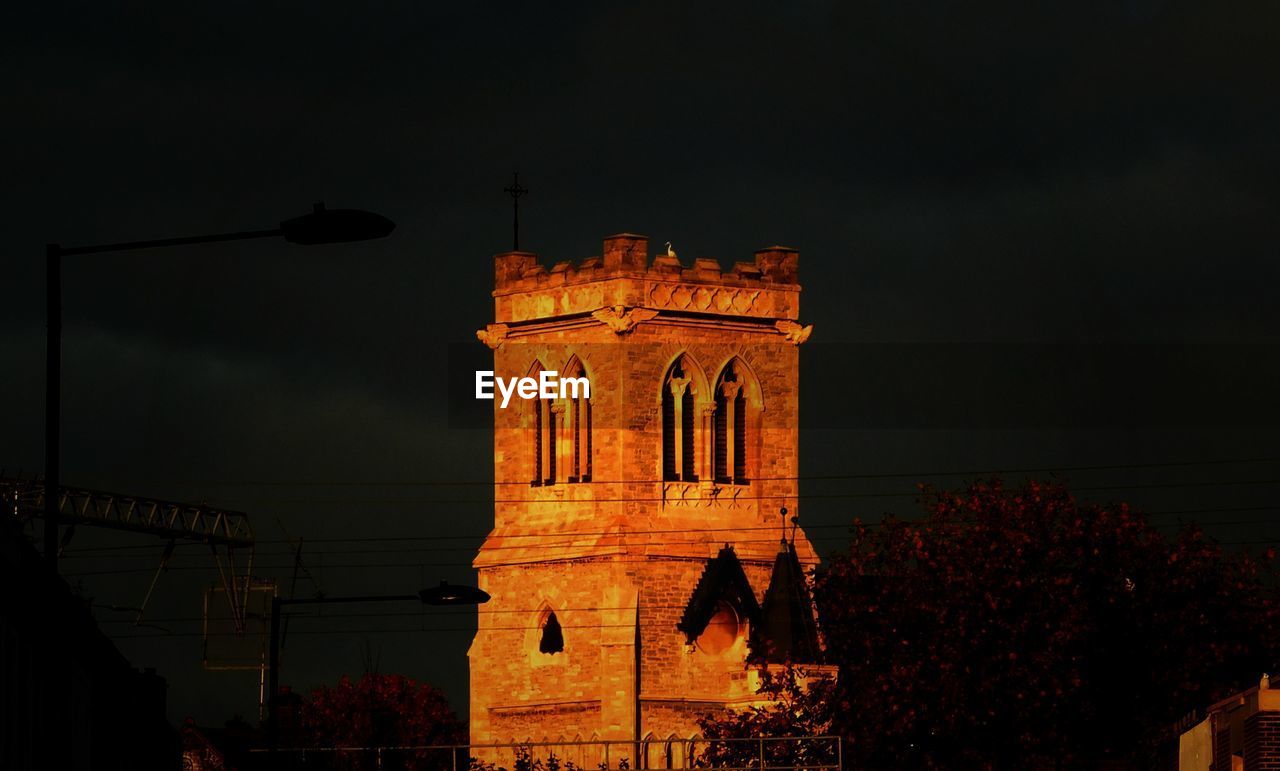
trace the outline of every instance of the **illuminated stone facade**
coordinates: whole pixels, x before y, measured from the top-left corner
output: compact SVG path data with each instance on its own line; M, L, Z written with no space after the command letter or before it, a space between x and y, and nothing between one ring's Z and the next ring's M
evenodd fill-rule
M715 260L699 259L689 268L669 253L650 260L645 237L620 234L606 239L602 256L546 268L532 253L512 252L496 255L495 321L477 335L493 349L495 375L505 379L549 370L589 377L591 399L515 400L504 410L495 402L495 525L474 562L491 601L480 608L479 629L470 649L472 743L692 737L697 715L755 702L756 671L747 666L750 606L763 603L779 547L781 507L797 515L798 437L798 348L811 330L799 324L798 253L782 246L763 250L724 273ZM725 544L733 548L722 562L746 577L753 598L734 598L730 587L704 586L702 622L690 629L690 601ZM796 533L794 550L801 564L812 567L817 558L802 532Z

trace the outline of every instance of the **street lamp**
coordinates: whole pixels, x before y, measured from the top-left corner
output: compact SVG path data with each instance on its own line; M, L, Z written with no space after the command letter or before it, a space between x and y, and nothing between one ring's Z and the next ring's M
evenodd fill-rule
M96 253L264 238L281 237L293 244L310 245L371 240L388 236L396 228L392 221L376 213L350 209L326 209L323 203L316 203L311 213L281 222L278 228L165 239L115 243L65 248L57 244L47 244L46 315L47 328L46 387L44 513L44 553L49 564L56 569L58 553L58 519L60 492L60 402L62 310L61 269L62 257Z
M420 590L417 594L399 595L367 595L334 597L290 598L273 597L271 601L268 659L268 698L267 721L270 746L275 749L278 735L278 718L277 711L279 684L279 666L281 611L284 606L320 604L419 601L425 604L440 606L464 606L484 604L491 596L481 589L465 585L452 585L442 580L439 586Z
M416 596L424 603L437 606L460 605L476 605L486 603L490 598L490 594L480 589L466 585L452 585L445 581L441 581L438 587L420 590Z

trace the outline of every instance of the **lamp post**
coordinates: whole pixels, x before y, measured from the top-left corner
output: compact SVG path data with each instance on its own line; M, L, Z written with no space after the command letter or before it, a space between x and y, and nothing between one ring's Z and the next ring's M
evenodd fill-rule
M279 667L281 612L284 606L323 604L419 601L425 604L439 606L463 606L484 604L491 596L481 589L465 585L453 585L441 580L439 586L420 590L417 594L397 595L371 595L301 598L296 599L273 597L271 603L268 656L268 699L267 720L269 744L272 749L276 748L279 728L277 711L279 684Z
M62 257L97 253L278 237L298 245L311 245L371 240L388 236L396 227L390 219L371 212L349 209L326 209L323 203L316 203L311 213L281 222L278 227L271 229L72 247L63 247L55 243L46 246L46 413L45 417L44 550L47 563L56 569L58 554L58 520L60 499L61 345L62 313L61 267Z

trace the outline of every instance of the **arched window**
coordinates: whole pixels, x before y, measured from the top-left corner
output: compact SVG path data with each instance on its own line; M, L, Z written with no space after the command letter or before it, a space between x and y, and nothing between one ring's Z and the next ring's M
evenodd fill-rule
M706 742L700 735L696 733L691 736L686 745L686 749L684 757L685 767L692 768L698 767L702 757Z
M568 436L570 445L567 449L568 459L568 482L590 482L592 475L592 414L591 401L588 397L589 389L579 388L575 381L564 392ZM586 378L585 368L575 356L569 362L562 377L576 380Z
M669 481L698 481L698 405L699 387L695 373L695 365L685 356L681 356L672 365L664 378L662 387L663 479Z
M539 652L544 654L553 655L564 651L564 642L562 628L554 612L549 610L542 620L539 647Z
M713 475L716 482L724 484L745 484L749 483L748 462L750 446L748 441L752 425L751 414L752 407L749 398L746 368L735 358L725 367L716 383L712 438Z
M643 737L641 744L640 764L642 769L658 769L663 767L660 765L661 755L661 742L655 738L654 734L650 732Z

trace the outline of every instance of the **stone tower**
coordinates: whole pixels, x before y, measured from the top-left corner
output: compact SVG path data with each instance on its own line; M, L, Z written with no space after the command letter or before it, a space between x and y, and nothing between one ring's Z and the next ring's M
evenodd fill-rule
M753 703L760 666L785 659L812 664L820 652L802 569L818 561L802 531L781 543L781 508L798 515L798 348L811 330L799 324L798 253L772 246L725 273L715 259L698 259L688 268L669 250L650 261L646 237L624 234L605 238L602 256L545 267L534 253L510 252L496 255L495 321L477 335L493 349L495 376L510 379L549 370L590 380L590 399L570 393L551 400L513 398L505 408L495 401L495 525L475 560L480 586L493 596L481 610L470 656L472 743L656 739L673 741L664 762L641 759L650 768L670 764L680 742L697 734L695 718L714 710Z

